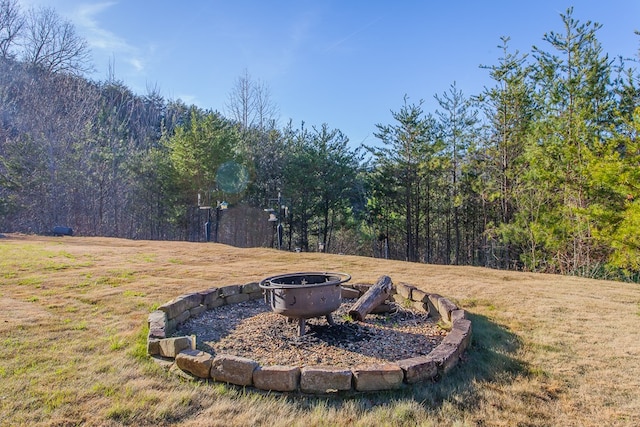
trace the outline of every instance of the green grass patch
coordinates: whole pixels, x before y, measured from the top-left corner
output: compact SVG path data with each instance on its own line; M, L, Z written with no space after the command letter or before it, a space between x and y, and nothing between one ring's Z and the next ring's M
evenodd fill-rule
M123 292L123 296L126 297L142 297L146 296L146 293L140 291L126 290Z
M120 403L116 403L106 411L106 418L119 422L123 423L128 422L132 418L133 414L133 409Z
M104 285L113 287L117 287L123 284L128 283L135 278L136 272L132 270L126 270L107 270L108 276L102 276L98 277L93 280L93 285Z
M58 408L71 402L74 400L75 392L70 390L62 389L54 389L48 391L46 395L44 403L46 409L45 413L50 413Z
M39 277L35 277L31 276L32 277L25 277L18 280L17 284L20 286L25 286L40 287L43 283L44 282L43 278Z
M114 329L110 328L106 331L108 335L107 338L107 342L111 351L118 351L126 346L126 340L118 335Z
M147 347L147 340L149 329L146 321L144 325L140 330L136 336L133 347L129 350L129 355L138 360L148 360Z
M11 348L16 349L21 347L23 343L19 339L11 337L7 338L5 338L2 342L2 346L6 348Z
M18 276L17 272L13 271L3 271L2 276L2 278L7 279L13 279L17 277L19 277Z
M78 322L72 326L72 329L78 331L86 330L88 327L87 323L85 320L81 320L83 321Z
M157 255L152 253L143 253L135 255L135 259L138 260L148 263L153 263L157 262Z
M108 397L112 397L116 395L117 391L117 390L114 386L110 386L100 383L95 383L91 388L91 392L101 396Z

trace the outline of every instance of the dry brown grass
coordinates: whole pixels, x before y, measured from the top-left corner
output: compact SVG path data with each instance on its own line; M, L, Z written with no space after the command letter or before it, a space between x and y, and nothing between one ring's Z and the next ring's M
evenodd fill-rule
M282 426L384 425L491 426L540 425L567 426L640 425L640 286L631 284L465 267L447 267L322 254L296 254L264 249L238 249L217 244L135 241L101 238L56 238L10 235L0 239L0 425L157 425L210 426L259 425ZM468 311L474 324L474 342L463 364L439 382L392 393L365 394L336 398L264 394L218 384L187 382L164 372L143 358L146 314L156 306L180 294L213 286L254 281L272 274L307 270L350 272L354 282L373 282L382 274L449 297Z

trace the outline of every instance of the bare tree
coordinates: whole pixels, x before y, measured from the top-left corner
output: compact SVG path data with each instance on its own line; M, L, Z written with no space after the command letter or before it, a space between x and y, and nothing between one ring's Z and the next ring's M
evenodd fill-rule
M255 118L256 124L260 130L265 130L270 122L277 121L279 113L278 107L272 100L269 86L265 83L261 81L257 81L253 87L253 93L255 113Z
M241 124L243 128L247 128L252 124L254 107L252 97L252 90L253 84L250 76L247 70L245 68L244 74L238 77L229 95L229 100L227 106L228 113L231 117L230 118Z
M272 101L269 88L267 84L263 82L253 80L246 69L243 74L238 77L229 95L229 99L227 105L227 113L231 119L236 121L245 129L253 127L263 130L267 127L268 123L277 120L278 110L276 104Z
M65 72L78 75L92 70L91 57L87 42L77 34L74 26L69 20L64 20L51 8L40 8L38 9L30 9L26 16L25 27L25 34L23 44L23 51L24 61L52 73Z
M16 44L17 40L24 25L24 18L20 11L18 0L0 0L0 58L8 58L12 57L12 49Z

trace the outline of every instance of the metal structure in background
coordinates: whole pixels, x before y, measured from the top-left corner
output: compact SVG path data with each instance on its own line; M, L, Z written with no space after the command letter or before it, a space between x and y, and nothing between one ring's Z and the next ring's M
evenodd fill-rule
M215 222L213 232L213 241L218 244L219 226L221 214L221 210L226 210L228 207L228 203L224 201L217 201L215 208L210 205L202 206L202 198L200 193L198 193L198 208L202 210L207 210L207 220L204 226L205 239L206 243L211 241L212 215L212 211L214 208L216 212L215 217Z
M282 249L283 237L284 230L283 223L283 219L287 217L289 213L289 207L285 205L285 200L282 196L280 191L277 197L269 199L269 206L277 205L277 209L275 209L270 207L263 210L269 214L268 221L274 225L275 246L273 240L271 245L277 247L278 250Z

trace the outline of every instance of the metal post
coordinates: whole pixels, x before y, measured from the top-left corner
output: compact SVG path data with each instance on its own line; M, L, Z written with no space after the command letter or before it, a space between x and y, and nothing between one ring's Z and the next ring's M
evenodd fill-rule
M218 235L219 230L220 212L221 208L220 206L220 202L218 202L216 206L216 217L214 231L214 242L218 244Z
M211 208L210 208L208 209L207 210L208 214L208 218L206 223L205 224L205 237L207 242L210 242L211 240Z

